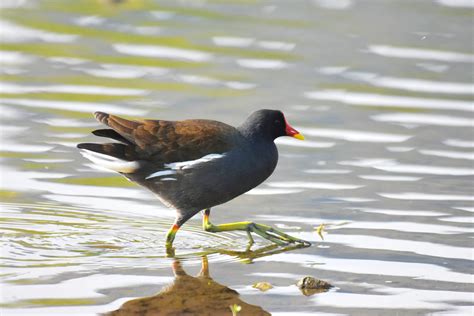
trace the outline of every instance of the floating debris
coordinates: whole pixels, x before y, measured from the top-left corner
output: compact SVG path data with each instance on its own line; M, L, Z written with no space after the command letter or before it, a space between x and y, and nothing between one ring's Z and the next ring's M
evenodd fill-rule
M310 296L317 293L320 293L328 291L333 286L327 282L310 276L305 276L307 277L304 277L300 280L296 284L301 291L305 296Z
M252 285L254 286L251 287L258 289L263 292L267 291L272 288L273 288L273 285L267 282L258 282Z
M324 238L323 234L325 226L324 224L320 224L320 226L316 229L316 233L319 235L322 240L324 240Z

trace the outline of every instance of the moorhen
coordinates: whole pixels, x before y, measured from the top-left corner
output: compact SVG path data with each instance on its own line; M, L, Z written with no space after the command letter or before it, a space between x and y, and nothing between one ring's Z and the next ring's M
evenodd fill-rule
M251 114L243 124L236 128L221 122L211 120L197 119L178 121L154 120L129 120L101 112L94 113L95 119L111 128L92 131L94 135L111 139L118 142L101 144L91 143L81 143L76 146L82 150L83 156L100 166L120 173L130 180L152 191L167 206L175 209L177 213L176 220L166 235L166 247L171 249L176 232L188 220L199 212L203 210L203 229L209 232L240 230L247 232L250 245L253 244L252 232L279 245L294 243L309 247L308 242L290 236L269 226L250 222L240 222L217 225L212 224L209 220L211 207L224 203L256 187L272 174L278 161L278 152L274 140L281 136L290 136L301 140L305 138L287 122L282 112L273 110L260 110Z

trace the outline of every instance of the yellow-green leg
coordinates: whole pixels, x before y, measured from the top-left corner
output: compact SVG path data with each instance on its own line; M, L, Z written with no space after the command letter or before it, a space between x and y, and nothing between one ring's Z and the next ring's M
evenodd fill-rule
M289 243L298 243L307 246L311 245L309 242L293 237L276 229L269 226L248 221L223 224L217 225L213 225L209 220L210 213L210 209L203 210L203 230L210 232L215 232L232 231L237 230L246 231L249 238L249 243L250 245L254 243L251 233L255 233L259 235L263 238L268 240L278 245L285 245Z
M179 225L175 224L168 230L166 237L166 248L168 255L172 256L173 252L173 242L175 238L175 236L180 227Z

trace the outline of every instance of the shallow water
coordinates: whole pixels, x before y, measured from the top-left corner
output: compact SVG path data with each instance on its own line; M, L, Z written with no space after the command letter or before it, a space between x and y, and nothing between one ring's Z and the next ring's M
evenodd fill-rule
M186 302L202 309L241 305L243 314L306 315L374 315L473 314L473 203L474 147L472 17L472 1L382 1L322 0L291 2L277 1L189 1L183 2L115 1L1 1L1 50L1 178L2 248L1 293L2 315L67 314L91 315L119 310L125 313L146 307L150 311L180 308L168 302L180 297L197 297ZM97 126L90 113L98 110L131 117L174 119L201 117L239 124L251 111L261 108L280 108L292 124L306 136L307 140L278 139L280 159L276 172L261 186L211 212L215 223L248 220L269 224L314 243L309 249L280 249L258 239L251 251L246 251L247 235L237 232L214 234L201 231L199 216L187 223L176 237L176 258L166 257L163 239L175 216L149 193L114 174L95 168L75 150L76 143L95 139L89 132ZM312 275L336 286L328 292L305 297L294 284L304 275ZM251 286L263 280L275 286L264 293ZM322 222L327 226L322 241L315 231Z

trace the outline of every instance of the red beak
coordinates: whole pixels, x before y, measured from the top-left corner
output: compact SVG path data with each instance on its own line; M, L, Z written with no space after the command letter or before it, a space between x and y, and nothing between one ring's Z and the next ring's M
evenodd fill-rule
M285 131L287 136L290 136L296 138L300 140L304 140L304 136L301 134L295 129L287 122L286 117L285 120L286 127Z

